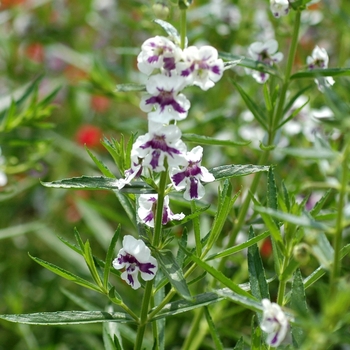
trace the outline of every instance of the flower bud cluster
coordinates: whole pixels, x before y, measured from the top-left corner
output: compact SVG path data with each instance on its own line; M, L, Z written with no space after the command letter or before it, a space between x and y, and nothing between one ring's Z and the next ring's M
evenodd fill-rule
M176 123L187 118L191 103L183 93L185 87L195 85L204 90L210 89L222 76L224 69L223 61L219 59L217 50L210 46L204 46L200 48L193 46L181 49L175 41L163 36L156 36L145 41L137 58L137 65L139 70L148 76L146 84L146 93L141 97L140 109L148 114L148 132L138 137L133 145L131 153L131 167L125 173L125 178L119 180L117 187L121 188L139 176L146 170L157 173L169 170L169 175L174 189L178 191L184 191L184 198L188 200L201 199L204 195L204 188L201 182L211 182L216 179L201 165L203 149L199 145L189 152L181 138L182 134ZM141 197L141 206L143 211L147 211L143 204L148 203L146 199ZM151 226L152 220L146 215L148 219L143 221Z

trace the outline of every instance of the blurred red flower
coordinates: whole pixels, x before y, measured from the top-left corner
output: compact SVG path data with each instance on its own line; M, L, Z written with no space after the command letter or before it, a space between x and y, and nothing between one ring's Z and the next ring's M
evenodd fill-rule
M109 109L110 105L110 101L107 97L100 95L92 95L91 100L91 108L96 112L101 113L105 112Z
M100 128L95 126L86 124L86 125L81 126L79 130L77 131L75 139L78 144L83 146L85 145L88 147L99 147L100 145L100 141L102 137L102 132Z

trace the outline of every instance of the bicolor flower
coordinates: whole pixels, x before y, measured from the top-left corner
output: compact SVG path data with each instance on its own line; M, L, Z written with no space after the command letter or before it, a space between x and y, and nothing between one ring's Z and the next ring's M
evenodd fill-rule
M307 56L307 63L308 67L310 70L317 69L324 69L328 68L329 57L328 56L327 51L323 48L316 46L312 52L311 56ZM315 83L317 84L319 91L323 91L324 87L328 87L332 86L335 82L333 78L331 77L320 77L315 79Z
M117 180L117 186L119 190L123 188L125 185L130 183L134 178L138 178L141 174L143 169L142 164L142 159L138 157L137 151L133 149L132 148L131 155L131 167L124 172L125 179L122 178Z
M186 81L183 77L177 76L167 76L158 74L150 77L146 84L146 89L148 93L142 97L140 104L141 110L148 113L148 119L153 122L167 124L172 120L182 120L186 118L190 107L190 102L185 95L179 92L186 86Z
M156 259L152 257L149 249L142 240L136 239L130 235L126 235L123 239L123 246L120 250L116 259L113 260L112 265L116 270L125 269L121 276L121 278L125 281L134 289L138 289L141 285L138 279L138 275L140 272L141 277L145 282L153 279L158 269L158 264Z
M143 73L148 75L152 74L155 69L160 69L163 74L171 75L171 71L176 68L176 63L181 59L182 50L170 40L168 38L161 36L157 36L147 40L143 43L141 47L141 51L137 58L138 64L138 69Z
M156 210L156 206L158 198L158 194L146 194L139 196L139 202L138 215L141 221L148 226L154 227L155 214ZM169 196L165 196L164 199L163 207L162 224L165 225L170 221L177 220L181 220L186 216L182 213L178 214L174 214L171 210L169 204Z
M276 40L272 39L265 42L256 42L251 44L248 49L248 52L253 59L255 60L271 66L275 63L282 61L283 57L283 53L277 52L278 48L278 44ZM262 83L266 82L269 77L268 73L258 71L254 71L252 74L258 83Z
M263 311L263 315L260 327L263 331L267 333L266 343L273 347L278 347L283 341L286 338L287 332L289 329L289 323L287 318L285 314L279 305L275 303L271 303L271 301L267 299L262 300Z
M163 126L162 124L150 123L149 132L146 134L138 137L132 148L132 155L142 160L142 166L150 169L156 172L160 172L165 170L164 163L165 157L169 166L173 167L185 164L186 161L185 156L187 148L185 144L181 139L181 131L176 125L169 125Z
M289 13L289 9L290 5L288 0L270 0L270 8L274 17L279 18L279 17L287 15Z
M189 85L197 85L203 90L207 90L215 85L213 84L218 81L222 77L224 69L224 65L222 60L218 58L218 53L216 49L210 46L204 46L198 49L196 46L191 46L183 50L183 62L178 63L178 70L181 76L186 77Z
M201 165L203 150L202 146L197 146L190 151L186 155L187 164L181 169L175 168L170 170L170 177L173 184L176 190L179 191L185 189L184 198L187 200L199 199L203 197L205 193L205 189L201 182L211 182L215 180L214 176L204 167Z

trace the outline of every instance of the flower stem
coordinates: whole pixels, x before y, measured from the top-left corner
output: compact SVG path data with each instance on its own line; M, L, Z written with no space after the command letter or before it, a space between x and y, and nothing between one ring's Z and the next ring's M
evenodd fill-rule
M340 253L342 246L343 219L344 213L344 206L346 201L347 191L347 184L349 177L349 171L348 167L349 159L350 148L350 144L349 140L345 140L347 141L345 147L342 157L342 168L340 189L339 198L337 205L337 214L335 232L333 239L334 258L333 267L331 273L331 292L333 293L336 289L336 282L340 275L340 260L341 258Z
M186 42L186 32L187 18L187 14L186 9L181 9L180 26L180 37L181 41L180 44L180 48L183 50L185 48Z
M202 245L200 235L200 229L199 218L198 216L194 218L193 219L193 227L195 236L196 248L196 252L198 257L200 257L202 253ZM196 209L196 205L195 200L192 200L191 202L191 206L192 214L195 213Z
M148 311L152 293L153 281L147 281L142 302L140 318L140 323L138 327L136 339L134 347L134 350L140 350L142 347L143 339L146 326L147 320Z

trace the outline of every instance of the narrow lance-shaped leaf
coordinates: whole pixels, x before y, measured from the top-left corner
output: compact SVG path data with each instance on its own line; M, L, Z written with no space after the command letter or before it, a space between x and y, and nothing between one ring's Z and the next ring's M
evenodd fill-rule
M223 350L224 348L222 343L218 332L215 326L215 324L209 312L209 310L207 306L205 308L204 306L204 311L208 326L213 340L215 345L215 349L218 350Z
M211 275L218 281L236 293L240 295L250 299L255 300L255 298L248 293L230 279L224 275L224 274L208 264L200 258L196 256L190 252L184 247L180 245L180 248L184 250L189 257L199 266L209 273Z
M128 314L117 312L91 311L60 311L56 312L48 312L25 314L14 314L0 315L0 318L12 322L25 324L40 325L56 325L79 324L97 323L106 322L133 322L133 320Z
M115 176L108 168L103 162L96 158L92 152L86 147L85 148L86 150L89 155L99 169L102 173L105 176L111 178L115 178Z
M244 176L252 174L259 172L265 172L269 170L269 166L265 166L253 165L250 164L246 165L226 165L215 167L208 170L212 173L216 180L221 180L227 178L235 177Z
M77 284L92 290L99 292L101 292L100 288L95 285L92 283L72 273L53 264L45 261L41 259L34 257L29 254L29 255L34 261L56 274L60 276Z
M331 77L338 76L349 76L350 74L350 68L328 68L326 69L313 69L313 70L297 72L290 77L291 80L295 79L308 78L326 77L331 76Z
M178 293L185 299L190 300L192 298L182 271L171 251L164 251L160 252L155 252L157 259L164 274L168 279L171 284Z
M223 146L228 146L232 147L239 146L243 146L247 145L251 143L251 141L241 141L223 140L217 139L210 137L202 135L192 134L183 134L182 137L183 140L188 142L192 142L198 144L208 145Z
M252 295L259 300L261 300L265 298L270 299L269 294L268 284L266 280L265 272L262 261L259 251L258 246L255 244L248 248L248 257L247 255L248 263L249 278ZM252 227L250 227L249 234L249 239L255 238L255 235Z
M109 245L106 257L104 270L103 275L103 284L105 289L107 290L108 288L108 282L110 269L111 267L114 254L115 247L118 240L120 234L121 228L119 225L114 235L112 238L110 245Z
M297 312L298 315L305 316L308 312L308 308L307 308L305 292L302 275L299 269L297 269L294 274L292 285L290 305L291 309ZM305 338L305 334L304 329L296 325L292 325L292 331L293 341L298 349L300 348L302 343Z

